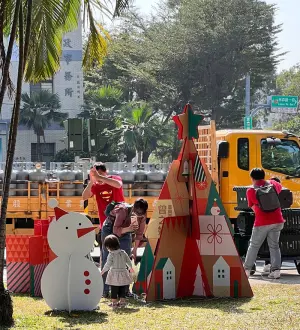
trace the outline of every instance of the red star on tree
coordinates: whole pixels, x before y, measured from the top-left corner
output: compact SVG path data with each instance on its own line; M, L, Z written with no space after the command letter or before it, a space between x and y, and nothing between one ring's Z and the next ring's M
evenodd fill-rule
M178 127L178 139L181 140L185 139L186 137L190 140L193 138L197 139L199 136L198 129L199 123L203 120L204 116L195 114L193 112L190 104L187 104L184 109L182 114L174 116L173 119L176 124Z

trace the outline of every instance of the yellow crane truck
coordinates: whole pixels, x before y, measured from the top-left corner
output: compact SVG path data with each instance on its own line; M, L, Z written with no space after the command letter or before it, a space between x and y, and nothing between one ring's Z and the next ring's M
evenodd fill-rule
M239 213L234 209L237 205L237 197L236 192L232 189L236 186L247 186L251 184L249 173L252 168L259 167L265 170L267 179L273 177L278 177L281 181L283 186L293 192L293 208L300 208L300 154L299 139L296 135L286 132L266 130L255 130L231 129L215 131L214 121L208 126L199 127L199 138L195 142L200 157L204 158L207 165L217 186L221 198L229 218L235 219Z

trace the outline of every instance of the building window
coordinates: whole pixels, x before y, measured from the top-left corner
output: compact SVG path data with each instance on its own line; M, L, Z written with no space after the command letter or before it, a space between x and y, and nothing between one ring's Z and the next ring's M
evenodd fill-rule
M249 139L247 138L239 138L238 141L238 167L243 170L249 171Z
M218 277L219 279L223 278L224 280L225 276L225 270L224 269L220 270L222 269L218 269ZM223 275L221 275L222 272Z
M300 149L298 144L296 141L285 139L273 139L261 139L261 155L262 167L269 170L280 173L292 176L299 176L300 160Z
M38 155L38 150L37 143L31 143L31 161L34 162L40 161L43 162L51 162L55 154L55 143L41 143L40 146L40 155Z
M45 80L40 82L36 84L30 84L30 96L32 96L32 93L38 93L42 90L47 90L51 93L53 93L53 79L49 79L51 80Z

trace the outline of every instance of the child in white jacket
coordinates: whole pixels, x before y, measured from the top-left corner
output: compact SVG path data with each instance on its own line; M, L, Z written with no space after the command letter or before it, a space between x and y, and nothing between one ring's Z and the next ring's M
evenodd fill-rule
M118 238L114 235L110 235L105 238L104 243L105 248L109 251L107 261L102 270L101 275L108 271L108 274L106 280L106 284L111 286L111 293L112 303L109 305L114 309L118 307L126 307L125 299L126 287L131 284L133 280L130 272L133 272L131 260L125 251L120 249L120 243Z

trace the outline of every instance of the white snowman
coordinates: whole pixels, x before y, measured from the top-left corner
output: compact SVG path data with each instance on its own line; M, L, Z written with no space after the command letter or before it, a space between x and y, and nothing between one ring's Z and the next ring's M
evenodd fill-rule
M85 257L89 254L93 247L95 237L93 225L87 217L81 214L72 212L69 213L57 207L58 202L54 199L49 201L49 206L55 209L55 219L50 223L48 231L48 242L52 251L58 256L46 268L43 274L41 282L41 289L43 297L48 305L54 310L66 310L70 312L75 310L88 311L96 309L99 303L103 293L103 282L101 274L95 264Z
M213 205L211 209L211 214L215 216L219 215L221 211L219 206L218 206L215 198Z

